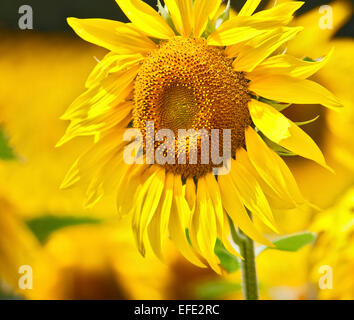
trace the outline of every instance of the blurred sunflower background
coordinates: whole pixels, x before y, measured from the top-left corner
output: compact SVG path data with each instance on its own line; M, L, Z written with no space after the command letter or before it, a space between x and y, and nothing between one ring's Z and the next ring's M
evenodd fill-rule
M77 0L52 3L38 0L25 2L33 8L33 30L20 30L18 23L21 16L19 9L23 3L17 0L5 0L0 6L0 264L0 298L51 299L241 299L239 261L219 243L214 248L224 267L224 274L220 277L208 269L198 269L184 259L171 246L163 263L153 257L142 258L136 249L132 233L127 221L118 218L113 199L105 199L92 209L83 209L84 189L58 190L61 182L72 163L91 141L82 137L58 149L54 146L64 133L67 123L59 119L71 102L83 92L85 80L92 69L107 52L76 37L66 23L66 17L71 16L82 18L96 17L128 21L113 0L91 1ZM333 55L329 63L314 76L315 80L332 91L345 106L339 112L324 110L318 106L291 106L284 112L293 121L305 121L319 117L316 121L307 123L303 127L321 147L329 164L336 171L335 175L315 164L299 157L286 157L304 195L320 209L295 210L279 213L277 217L282 231L287 234L310 230L318 236L312 242L293 252L258 248L257 266L262 299L354 299L354 144L352 136L354 129L354 59L354 41L353 2L344 0L330 1L305 1L305 5L297 12L293 24L306 27L294 43L287 43L287 51L300 58L315 59L325 55L334 47ZM230 5L236 13L244 5L244 0L233 0ZM263 8L275 5L272 0L261 2ZM328 12L332 13L333 21L322 21ZM22 271L22 266L30 266L31 274ZM145 1L155 7L155 0ZM328 28L321 28L320 19ZM271 236L272 230L263 230Z

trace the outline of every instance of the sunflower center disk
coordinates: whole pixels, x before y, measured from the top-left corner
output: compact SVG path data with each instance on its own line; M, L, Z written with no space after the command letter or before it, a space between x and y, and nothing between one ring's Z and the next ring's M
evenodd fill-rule
M251 122L247 105L250 98L248 90L248 82L243 73L234 71L232 67L232 60L226 57L223 50L208 46L204 39L186 39L177 37L164 43L144 61L135 82L134 99L135 105L133 126L142 132L146 140L144 145L145 149L148 144L147 123L153 123L155 135L160 129L170 129L174 134L175 139L173 148L175 164L170 162L163 164L166 169L184 177L199 177L211 171L216 165L212 161L212 155L209 156L210 162L206 163L202 161L203 141L199 135L195 135L197 144L189 143L190 139L186 138L187 144L181 145L179 137L180 130L195 130L195 132L206 132L209 137L209 153L213 152L211 135L218 132L219 137L217 150L221 156L223 152L223 133L225 129L231 130L231 139L230 143L231 155L234 155L238 148L244 146L244 130ZM190 161L193 146L196 147L197 161ZM158 149L166 140L160 141L154 140L154 148ZM186 154L186 163L180 160L182 149ZM171 146L166 152L171 151Z
M177 84L167 87L162 97L161 106L161 122L165 127L170 129L176 132L180 129L189 129L193 128L194 121L198 114L198 103L194 95L193 89L189 88L184 85L181 85Z

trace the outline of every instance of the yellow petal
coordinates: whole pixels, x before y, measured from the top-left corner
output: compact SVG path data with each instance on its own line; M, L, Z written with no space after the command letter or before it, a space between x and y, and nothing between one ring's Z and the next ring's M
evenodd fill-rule
M155 213L158 207L160 201L164 186L165 176L165 169L157 167L157 169L152 169L152 172L150 176L144 184L141 189L137 199L136 211L133 216L133 230L136 235L140 252L145 253L144 244L144 238L146 229Z
M198 179L196 208L195 213L193 217L193 223L192 227L190 231L193 236L192 239L196 239L198 246L202 255L208 262L215 272L220 274L221 270L219 264L220 263L214 251L216 241L217 237L217 230L216 219L214 210L211 200L207 191L206 182L204 177Z
M244 258L240 255L240 254L234 247L231 243L232 240L230 240L231 235L230 228L228 220L228 218L224 212L224 222L222 240L223 244L228 251L233 254L242 259Z
M152 8L147 4L140 0L116 0L119 6L128 18L134 25L137 28L142 32L152 37L159 39L167 39L171 38L175 35L173 31L168 25L164 19Z
M282 140L289 138L291 135L289 129L291 125L289 119L288 119L280 113L276 114L275 108L269 107L273 109L273 110L266 107L263 103L253 99L249 102L248 106L252 119L257 128L261 130L267 137L276 143L278 143Z
M138 187L141 183L140 178L145 170L147 169L147 166L138 164L129 166L127 171L122 175L121 179L117 188L117 198L116 198L118 214L122 216L130 214L134 207L136 191L138 190Z
M288 210L296 208L296 203L289 197L287 193L284 189L278 188L275 190L265 181L255 168L251 162L249 158L248 154L245 149L241 148L236 151L236 157L237 161L241 163L252 175L257 181L260 185L263 191L266 196L271 208L282 210Z
M284 75L265 75L261 78L257 78L250 82L249 88L258 95L275 101L302 104L321 104L326 107L335 109L342 106L337 98L329 91L317 83L309 80L300 79Z
M163 244L163 240L166 239L162 234L161 229L161 222L162 214L161 207L162 203L161 202L165 200L161 200L161 201L148 227L148 237L150 244L151 247L155 255L161 260L163 260L163 255L162 250Z
M95 117L79 119L72 121L68 127L64 136L61 141L58 145L79 136L94 136L106 132L114 127L118 125L122 127L126 127L131 120L131 112L133 108L133 103L130 101L120 104L114 108L106 112L99 116Z
M318 76L322 84L337 95L344 107L338 115L334 115L327 118L330 120L330 127L336 135L340 135L349 142L352 138L347 135L343 135L349 128L352 124L352 117L354 97L353 80L354 60L346 58L354 51L354 38L344 38L342 39L337 39L332 41L332 43L335 48L333 55L333 57L324 68L319 71ZM349 147L346 152L351 152Z
M156 211L161 198L165 180L165 170L161 168L151 169L151 173L149 178L145 182L142 186L137 197L136 204L136 208L134 213L132 222L133 230L137 240L139 250L144 256L145 252L144 239L146 229L150 222Z
M80 180L80 171L78 167L78 163L80 160L80 158L78 158L73 164L67 173L63 180L63 181L60 186L60 189L65 189L69 188L75 184Z
M278 48L285 43L295 36L298 32L302 30L302 27L294 28L285 28L285 27L275 31L267 37L267 39L258 45L254 47L250 47L246 46L246 49L240 51L240 52L233 64L233 68L237 71L241 71L250 72L259 64L271 54Z
M70 187L80 179L84 179L83 183L88 185L86 192L87 198L85 204L87 208L92 207L101 199L106 192L114 189L116 185L116 177L123 173L125 169L120 151L123 149L122 139L124 131L123 129L118 131L116 129L109 132L97 143L77 159L75 163L68 173L61 187L64 188ZM117 176L112 176L109 172L110 170L114 170Z
M274 74L287 75L298 78L302 79L306 79L314 74L327 64L333 53L334 49L332 49L327 56L319 60L320 61L311 62L296 58L290 55L277 55L269 58L256 67L250 75L250 80L260 77L265 74Z
M280 21L281 23L282 18L276 17L274 19L268 18L262 19L264 18L259 19L252 16L237 16L225 22L214 32L209 36L208 41L208 45L221 46L229 46L234 45L253 38L280 26L281 26Z
M216 180L214 174L209 174L205 176L205 180L206 184L205 184L208 195L212 201L212 205L214 209L211 213L215 215L216 219L218 236L222 241L228 251L232 253L241 258L242 258L240 254L233 248L228 238L230 231L229 223L224 211L222 203L222 199L219 185Z
M163 235L167 235L168 233L168 226L170 213L172 204L173 190L173 174L171 173L167 173L166 176L165 196L164 201L162 204L161 213L162 214L161 221L161 234Z
M121 73L112 75L103 81L100 85L90 88L73 102L65 112L61 119L66 120L80 119L96 117L104 113L118 105L119 103L124 101L132 91L133 87L132 85L140 67L139 65L134 65L127 70L122 70Z
M121 72L120 71L126 70L132 66L145 59L141 54L137 54L135 55L131 55L127 56L121 55L120 54L119 59L116 60L116 65L109 70L109 74Z
M224 207L226 211L237 226L251 238L256 241L262 244L273 246L273 244L260 233L248 215L244 206L240 199L239 193L232 180L230 175L220 175L218 178L220 189Z
M240 11L238 15L241 16L251 16L260 4L261 0L247 0L246 2Z
M337 32L348 20L352 15L353 9L351 1L331 1L330 6L332 11L333 23L333 28L323 28L320 24L320 19L324 19L326 16L325 12L320 13L318 7L298 16L294 20L294 25L305 27L304 31L298 35L295 41L288 42L288 53L295 56L304 57L302 56L316 57L322 55L324 50L329 50L332 45L331 42L333 37ZM329 23L331 22L329 18Z
M194 264L200 267L205 267L189 243L186 236L186 229L191 226L187 222L187 217L189 217L189 209L188 204L184 198L182 192L182 186L181 177L177 174L174 178L174 190L169 226L170 236L174 241L177 247L185 258Z
M237 159L232 161L231 172L231 176L235 185L239 191L240 199L249 210L258 217L270 228L274 231L279 233L276 222L275 222L272 211L260 185L256 179L252 174L245 166L243 166L242 162Z
M225 48L225 54L230 58L235 58L241 51L245 46L247 42L246 40L245 42L243 42L229 46Z
M126 54L147 53L156 48L156 44L139 31L131 27L131 25L115 21L103 19L86 19L68 18L67 22L80 37L85 40L119 54Z
M90 209L94 207L102 198L104 195L103 183L100 178L96 177L90 182L90 183L87 189L86 194L86 199L84 203L84 208L86 209Z
M216 220L218 227L218 231L221 236L222 232L222 229L224 224L223 221L224 217L224 213L222 205L221 196L219 186L213 174L207 174L205 177L206 184L205 185L207 189L207 191L212 201L212 202L217 220Z
M109 52L94 68L86 81L85 86L87 88L89 88L93 86L107 76L110 68L111 68L111 66L115 64L117 60L121 55L118 55L112 52Z
M109 110L105 110L103 113L96 116L91 117L89 116L81 119L77 118L72 119L72 120L65 133L65 134L57 144L56 147L58 147L67 142L79 136L94 136L96 143L100 138L101 136L114 127L126 128L129 124L131 120L132 116L133 104L130 100L122 103L117 102L118 104L117 106Z
M253 129L250 127L245 130L247 153L252 164L262 179L274 192L281 201L288 202L292 202L297 206L303 205L306 201L303 198L295 180L291 172L283 160L272 150L271 150Z
M183 36L188 37L191 33L193 25L193 8L191 0L164 0L166 5L172 18L174 24L178 32Z
M196 198L196 190L195 183L193 178L188 178L186 181L186 187L185 196L189 206L191 213L193 213L195 208Z
M98 85L102 81L107 78L110 74L119 72L125 70L134 65L137 65L140 61L144 60L143 54L125 55L120 55L114 54L113 55L111 51L105 58L98 63L90 74L85 84L85 88L92 88Z
M291 151L294 153L306 158L313 160L326 168L328 168L323 155L321 151L314 141L300 128L294 123L274 108L269 105L256 100L251 100L249 106L250 114L254 123L263 133L267 137L274 142Z
M221 4L221 0L195 0L194 7L194 36L198 38L202 35L206 28L208 23L208 19L212 19L218 10Z
M164 191L158 208L150 223L148 227L148 231L150 243L153 250L158 257L162 260L162 247L163 243L168 237L168 224L171 210L173 193L173 174L169 172L166 176Z
M282 25L286 25L293 19L293 15L297 10L303 6L305 2L301 1L288 1L290 2L281 3L268 10L263 10L253 15L254 17L261 18L276 18L280 19Z

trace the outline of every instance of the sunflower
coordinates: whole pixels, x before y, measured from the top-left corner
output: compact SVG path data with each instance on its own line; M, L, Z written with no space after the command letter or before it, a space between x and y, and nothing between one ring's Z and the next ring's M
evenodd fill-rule
M122 222L118 227L114 224L80 225L60 229L52 233L46 243L41 244L12 204L5 198L0 196L0 295L2 291L29 299L52 299L56 300L65 299L161 299L168 294L167 285L172 275L166 266L156 259L143 259L134 249L134 239ZM24 272L19 271L22 266L31 267L32 275L32 286L30 290L20 287L19 282ZM175 258L173 251L167 262ZM26 276L30 275L26 272Z
M220 263L213 250L218 237L230 251L237 253L228 240L230 218L238 228L255 241L267 245L273 245L252 222L252 214L274 231L278 231L271 209L287 209L309 205L301 194L294 178L280 155L297 154L328 168L320 149L300 127L280 113L290 104L318 104L334 109L341 106L336 97L321 85L306 79L318 71L329 59L331 52L325 57L312 61L298 59L284 53L284 45L301 31L302 27L288 27L294 12L304 4L298 1L282 3L270 9L254 13L261 0L248 0L237 16L230 17L228 9L216 18L222 0L165 0L165 7L158 3L158 12L140 0L117 0L118 4L132 23L124 23L102 19L86 19L68 18L68 23L80 37L110 51L96 66L86 81L87 91L77 98L61 118L70 122L64 137L57 143L57 147L79 136L94 136L92 147L78 158L63 181L62 188L68 188L81 181L87 184L87 207L93 206L110 190L116 190L118 213L132 215L132 226L140 252L144 255L150 246L157 256L162 257L162 247L169 236L184 256L198 266L205 267L206 261L216 272L221 273ZM188 136L184 145L176 140L170 145L167 136L152 141L151 132L157 136L162 129L175 133L185 129L206 133L207 141L213 140L213 130L230 131L231 143L227 145L227 136L217 139L216 155L229 150L226 166L214 159L215 153L211 147L208 154L213 160L204 163L202 145L205 136ZM140 132L143 139L126 141L127 128ZM155 163L151 157L151 151L170 160ZM193 158L196 148L197 161L179 162L183 157Z
M21 219L16 207L1 195L0 198L0 290L3 281L8 286L12 288L17 292L21 291L19 287L19 280L21 276L20 269L21 266L33 266L34 264L40 257L39 251L40 245L34 235L30 231Z
M307 105L301 106L293 105L284 112L292 118L302 120L314 118L319 114L318 120L308 124L302 128L319 144L327 162L335 172L335 175L315 163L299 157L287 157L286 162L299 184L300 189L307 200L324 210L333 205L337 200L353 183L353 160L354 146L351 137L354 121L353 115L354 101L354 94L351 89L353 81L351 75L354 69L354 61L348 57L354 49L354 42L352 38L340 36L342 28L352 16L353 6L350 1L343 0L331 1L331 8L334 17L333 28L323 30L319 24L314 24L319 18L319 6L307 12L296 16L291 23L291 26L304 26L304 30L294 39L287 44L287 53L303 58L311 56L316 57L335 48L329 62L310 78L332 91L338 98L343 106L340 112L330 109L323 110L320 105ZM314 217L319 211L309 207L286 211L274 212L276 221L283 232L288 233L300 232L308 228ZM267 9L273 6L274 1L268 1ZM311 54L309 55L308 47L311 47ZM264 229L269 232L268 228Z
M122 225L103 223L99 225L84 225L68 227L54 232L41 249L46 255L46 259L39 260L35 266L37 270L35 274L35 283L34 289L22 292L27 299L79 300L86 299L163 299L167 293L166 286L171 276L167 266L163 265L159 260L153 257L144 260L134 248L135 244L132 234Z
M315 8L305 14L299 16L294 19L293 26L305 25L305 30L299 36L299 42L295 40L289 43L287 52L302 57L308 56L308 47L311 46L312 54L316 56L335 47L331 60L313 76L313 80L330 89L339 99L343 106L340 113L330 109L322 111L316 106L317 113L321 115L321 121L316 121L307 128L316 133L316 137L328 162L335 171L337 175L332 175L309 162L301 161L293 161L290 165L294 174L302 182L301 189L308 199L322 208L327 208L333 204L343 192L349 188L353 182L353 159L354 145L349 133L353 131L353 116L354 98L351 75L354 68L354 62L349 57L354 48L353 38L340 36L340 32L342 28L349 20L353 12L353 4L349 1L336 0L331 3L334 18L333 28L324 30L312 22L319 18L319 8ZM307 179L310 174L313 179ZM320 187L322 192L317 192Z
M318 299L333 300L341 299L350 300L354 299L354 281L353 277L354 259L354 190L352 186L341 198L335 205L316 217L311 227L315 231L319 234L318 238L310 255L311 279L316 284L320 283L324 275L331 276L332 288L318 288ZM332 271L331 275L323 272L323 266L329 266Z
M0 82L0 128L9 138L9 143L16 157L7 161L0 161L0 181L4 182L2 187L1 194L17 206L20 215L29 218L49 213L70 215L74 212L82 212L82 199L84 194L80 188L73 190L74 194L58 192L58 187L63 177L75 158L82 153L90 143L87 138L77 139L63 148L55 149L54 145L65 131L66 124L58 119L70 103L83 89L82 83L89 72L95 64L94 56L101 56L105 51L100 47L91 47L86 43L60 35L33 33L29 34L8 32L3 31L1 35L0 51L4 53L0 61L0 68L4 76ZM114 209L114 205L110 205L111 209L104 205L103 213L107 214ZM73 72L79 76L70 80L66 77L68 72ZM48 82L49 73L55 74L52 81ZM50 108L44 108L43 105L50 105Z

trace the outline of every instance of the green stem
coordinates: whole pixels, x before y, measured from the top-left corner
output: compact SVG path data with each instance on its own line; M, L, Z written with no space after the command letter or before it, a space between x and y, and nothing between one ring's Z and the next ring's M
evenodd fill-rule
M256 269L255 253L254 248L254 241L241 231L242 230L237 231L234 225L230 219L231 234L233 239L240 249L240 253L244 260L241 260L242 284L244 299L247 300L258 300L258 283Z

